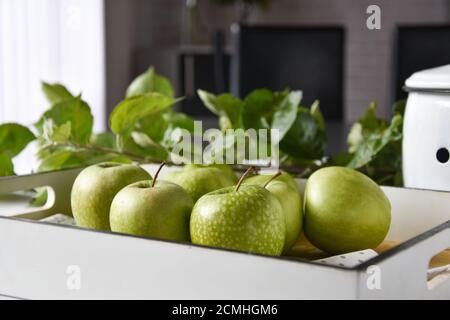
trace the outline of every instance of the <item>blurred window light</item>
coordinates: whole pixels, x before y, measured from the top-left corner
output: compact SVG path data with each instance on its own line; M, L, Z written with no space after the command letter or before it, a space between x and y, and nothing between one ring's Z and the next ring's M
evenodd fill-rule
M90 104L95 121L94 131L104 131L106 122L105 105L105 67L104 36L104 0L0 0L0 123L9 122L18 122L25 125L30 125L36 122L42 114L49 106L41 90L41 81L63 83L74 94L82 93L83 98Z
M104 19L103 0L0 0L0 122L15 121L24 124L35 123L48 105L40 89L41 80L52 83L59 82L67 86L73 94L82 93L83 98L90 104L95 118L95 131L103 130L105 126L104 90L105 86L104 67Z

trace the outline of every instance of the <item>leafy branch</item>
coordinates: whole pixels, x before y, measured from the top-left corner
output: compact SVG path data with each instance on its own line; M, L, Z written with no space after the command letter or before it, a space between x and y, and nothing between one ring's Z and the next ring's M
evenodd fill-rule
M168 79L156 73L154 68L149 68L146 72L136 78L127 89L125 98L114 108L109 120L111 132L93 133L93 118L90 107L80 94L75 96L61 84L42 83L42 89L50 106L30 129L19 124L9 123L0 125L0 176L14 174L13 159L33 141L38 145L37 156L40 162L38 171L47 171L88 165L103 161L158 163L165 161L171 165L170 153L176 141L173 133L181 129L194 133L194 120L185 114L173 110L173 106L181 99L174 97L174 91ZM206 108L216 114L222 131L229 129L277 129L279 134L266 141L269 151L272 144L280 145L281 169L305 178L316 170L324 166L336 165L347 166L362 171L380 183L402 186L401 165L402 120L405 102L398 102L394 107L393 118L389 121L376 117L376 103L370 104L366 113L352 126L348 137L349 151L343 155L325 156L326 136L326 126L317 100L309 108L302 105L302 91L273 92L267 89L256 89L242 100L227 93L217 95L201 90L197 91ZM248 166L237 165L233 169L245 171Z
M43 152L54 149L66 148L70 148L77 151L86 151L98 153L113 154L120 156L125 156L129 158L134 161L145 163L160 163L160 159L152 159L151 157L147 157L132 153L133 152L121 151L116 149L104 147L95 146L87 144L88 145L83 145L72 142L68 142L62 143L54 142L42 146L39 150Z
M348 136L348 142L349 148L347 153L329 157L325 156L326 137L325 130L325 122L319 107L319 101L315 101L311 107L307 108L301 105L301 92L293 91L273 92L266 89L257 89L241 100L227 93L218 95L199 90L199 95L206 107L218 116L220 128L224 131L229 128L260 129L278 129L280 133L279 139L270 143L279 143L282 159L282 165L287 172L296 172L298 177L306 178L315 171L323 167L332 165L345 166L361 171L371 177L380 184L402 186L402 165L401 158L402 126L405 101L398 101L393 107L393 117L389 122L376 116L377 104L372 102L363 116L353 124Z

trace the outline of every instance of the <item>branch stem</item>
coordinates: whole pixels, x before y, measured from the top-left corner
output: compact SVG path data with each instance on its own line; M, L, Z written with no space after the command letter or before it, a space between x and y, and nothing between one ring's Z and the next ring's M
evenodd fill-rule
M237 192L239 189L242 183L248 175L249 176L255 169L255 167L251 166L251 168L250 166L244 174L243 174L239 180L237 185L236 186L235 191Z
M153 188L155 186L156 182L157 179L159 174L162 169L166 164L166 163L164 160L159 167L153 179L151 187Z
M71 142L67 142L65 143L52 143L42 146L39 150L45 150L56 147L68 147L76 149L78 151L89 151L103 153L107 153L125 156L141 164L160 164L162 160L144 156L140 155L127 151L123 150L119 150L111 148L94 146L90 144L82 145L77 143ZM296 166L280 166L280 170L296 175L300 174L300 178L310 173L312 168L307 168ZM270 167L270 165L253 165L237 164L235 165L230 165L234 170L243 172L247 170L251 167L253 170L257 170ZM171 166L183 166L184 164L177 163L167 160L166 159L165 164Z
M267 188L268 185L282 174L282 173L283 172L279 171L271 177L264 185L264 186L262 187Z

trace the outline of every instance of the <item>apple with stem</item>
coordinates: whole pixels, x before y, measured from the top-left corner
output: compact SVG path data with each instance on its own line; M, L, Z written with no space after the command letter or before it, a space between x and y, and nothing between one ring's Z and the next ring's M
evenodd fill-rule
M286 229L286 238L283 253L287 253L297 241L302 230L303 218L302 204L300 191L294 179L287 173L279 171L276 175L264 174L257 175L250 177L243 182L247 185L254 184L264 187L274 195L279 201L283 210L282 210L285 217Z
M184 188L191 196L194 202L195 202L203 195L213 191L234 185L237 179L231 169L224 165L186 165L182 171L170 173L164 177L164 180L172 182L177 184Z
M111 203L115 195L124 187L130 184L138 181L151 179L150 174L140 167L136 165L125 164L110 162L106 162L87 167L78 175L73 185L71 193L71 205L73 215L78 226L100 230L110 231L109 214Z
M117 232L140 236L151 237L167 240L180 241L189 241L190 237L189 232L189 221L193 203L191 197L183 188L176 184L162 180L157 180L159 174L165 163L161 164L153 180L140 181L123 188L114 198L111 205L110 218L111 230Z
M201 197L194 206L191 216L190 223L191 240L195 244L229 249L252 253L279 256L283 251L286 231L285 220L280 203L267 189L257 185L243 185L242 182L254 168L249 168L235 187L229 187L214 191Z

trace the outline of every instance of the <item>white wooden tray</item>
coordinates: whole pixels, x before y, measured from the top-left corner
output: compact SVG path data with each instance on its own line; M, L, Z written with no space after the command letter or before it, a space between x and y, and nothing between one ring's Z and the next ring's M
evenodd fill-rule
M54 172L0 179L0 194L42 186L50 186L49 201L43 208L33 209L20 206L21 196L16 194L0 198L0 280L0 295L11 297L35 299L257 299L392 299L450 299L450 281L445 281L431 290L427 281L427 269L431 257L450 247L450 193L410 189L383 187L392 204L392 224L387 240L402 244L352 269L331 266L291 257L276 258L197 246L189 243L176 243L46 223L37 220L58 213L70 214L70 189L79 169ZM147 166L148 171L154 175L155 166ZM302 189L305 181L298 180ZM171 170L167 167L161 176Z

